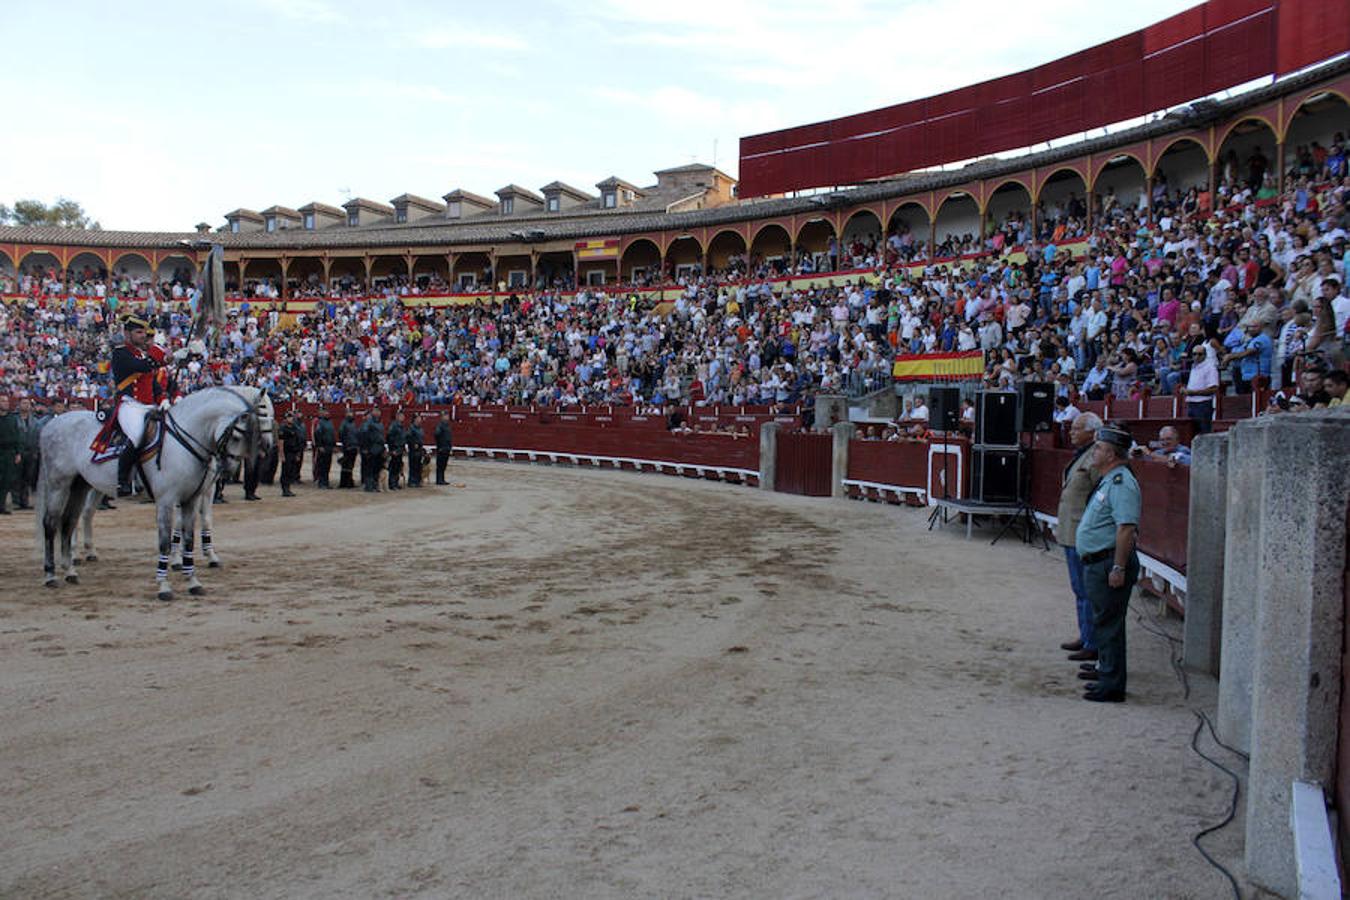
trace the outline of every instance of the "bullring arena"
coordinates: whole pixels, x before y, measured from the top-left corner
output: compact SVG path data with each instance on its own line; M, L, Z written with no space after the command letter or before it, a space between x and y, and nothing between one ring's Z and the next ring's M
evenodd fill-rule
M215 525L225 566L204 576L209 594L162 605L146 590L115 590L120 582L146 586L143 548L151 507L101 515L98 562L82 566L82 584L42 592L25 553L5 555L0 578L35 588L6 594L0 613L0 681L5 685L1 750L11 773L0 787L0 895L61 896L1079 896L1085 861L1120 872L1125 896L1212 898L1224 887L1183 839L1226 808L1227 783L1186 747L1193 724L1161 639L1132 629L1137 703L1084 710L1072 674L1052 650L1066 619L1059 560L1010 540L973 554L957 530L926 532L923 509L821 500L660 475L480 461L454 462L450 486L377 495L300 488L296 500L218 506ZM30 521L0 520L4 546L28 545ZM1238 849L1237 829L1212 839L1220 859ZM1090 790L1090 773L1107 764L1117 776Z
M765 35L727 51L694 10L608 3L572 16L519 16L508 31L432 28L404 3L358 17L337 0L268 1L234 9L239 29L194 58L198 9L162 22L163 50L107 66L98 85L73 64L45 72L44 101L65 112L0 149L0 169L38 196L56 161L103 205L0 199L0 898L685 898L1338 898L1350 880L1350 564L1350 0L1211 0L1066 56L948 91L869 71L907 101L856 113L852 88L800 63L826 45L852 63L859 43L765 4ZM474 192L474 178L546 179L527 151L564 156L582 134L607 172L629 136L650 137L652 109L714 153L634 182L547 159L571 180ZM155 112L234 105L228 153L164 115L164 144L140 145L123 100L145 95L141 64L192 94L155 96ZM194 205L231 192L216 220L154 231L130 220L183 193ZM915 33L904 3L822 10L866 34ZM503 84L603 81L550 109L488 96ZM749 134L799 108L763 94L765 76L806 111L819 78L834 119ZM640 47L643 73L708 79L716 94L612 84ZM141 40L112 17L68 36L89 57ZM717 127L700 119L743 123L735 167L717 161ZM368 186L315 200L338 160ZM25 44L51 41L27 17L3 17ZM430 191L383 200L391 172ZM483 141L491 129L543 116L504 144ZM356 47L315 84L312 60ZM561 74L549 50L587 42ZM251 81L253 58L270 60L264 95ZM193 78L218 63L239 79ZM1056 20L1043 4L1018 20Z

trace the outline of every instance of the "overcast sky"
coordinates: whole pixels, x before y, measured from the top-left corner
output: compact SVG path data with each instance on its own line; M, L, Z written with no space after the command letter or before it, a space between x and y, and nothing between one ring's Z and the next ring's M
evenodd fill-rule
M982 0L813 0L720 0L460 3L413 0L236 0L223 4L96 2L8 4L3 16L6 51L0 83L9 111L0 144L0 204L31 196L49 202L61 195L76 199L107 229L189 230L199 220L219 225L228 210L321 201L337 205L354 195L385 201L406 191L435 199L457 186L488 195L509 182L534 189L557 178L587 190L612 173L638 184L653 183L652 170L693 162L713 162L734 176L740 136L876 108L1020 70L1134 30L1195 4L1170 0L1085 5L1079 0L1033 0L1020 4Z

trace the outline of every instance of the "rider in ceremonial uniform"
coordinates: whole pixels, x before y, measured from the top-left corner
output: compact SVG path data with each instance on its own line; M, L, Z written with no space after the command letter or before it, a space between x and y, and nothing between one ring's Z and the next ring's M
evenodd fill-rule
M118 425L129 441L118 461L118 497L132 495L131 474L144 436L146 417L152 410L168 401L166 356L163 350L150 342L147 321L135 316L128 316L123 323L125 343L113 350L110 367L117 393L116 417Z
M1084 699L1097 702L1120 702L1125 699L1126 679L1126 624L1129 599L1139 574L1139 562L1135 547L1141 508L1141 493L1137 480L1126 462L1132 443L1131 433L1118 428L1102 427L1097 432L1092 451L1092 466L1100 475L1076 531L1075 546L1083 567L1083 582L1093 613L1093 638L1098 650L1096 681L1084 694Z

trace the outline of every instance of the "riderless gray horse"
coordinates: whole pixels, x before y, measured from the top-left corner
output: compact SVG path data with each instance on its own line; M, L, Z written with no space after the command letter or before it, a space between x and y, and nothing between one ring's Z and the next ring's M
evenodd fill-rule
M156 578L158 599L168 601L173 596L168 577L175 508L181 514L183 569L191 595L205 592L195 573L193 557L198 497L213 487L208 480L215 468L213 461L226 468L232 460L231 446L241 438L243 454L256 454L260 447L269 450L276 437L272 402L261 389L240 387L207 388L184 397L164 412L161 423L162 445L157 456L141 465L142 483L157 505L158 551ZM90 446L102 426L92 412L73 412L57 417L42 430L37 515L44 562L44 582L50 587L58 586L54 545L58 533L65 580L78 583L72 543L89 491L112 495L116 490L116 459L94 463Z

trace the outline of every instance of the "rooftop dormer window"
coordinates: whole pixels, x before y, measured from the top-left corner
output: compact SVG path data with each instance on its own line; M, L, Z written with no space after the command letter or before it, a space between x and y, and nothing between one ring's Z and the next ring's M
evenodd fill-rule
M268 232L275 232L277 223L275 217L268 216L265 220L265 230Z
M315 217L313 213L304 213L303 226L306 230L315 230Z
M547 200L547 212L558 212L560 209L560 198L557 196L550 196Z
M348 212L347 223L348 225L354 227L359 225L359 213L355 211Z
M617 194L613 191L605 191L603 194L603 207L608 209L617 207Z
M514 209L514 197L503 197L501 201L501 210L503 214L512 214Z

